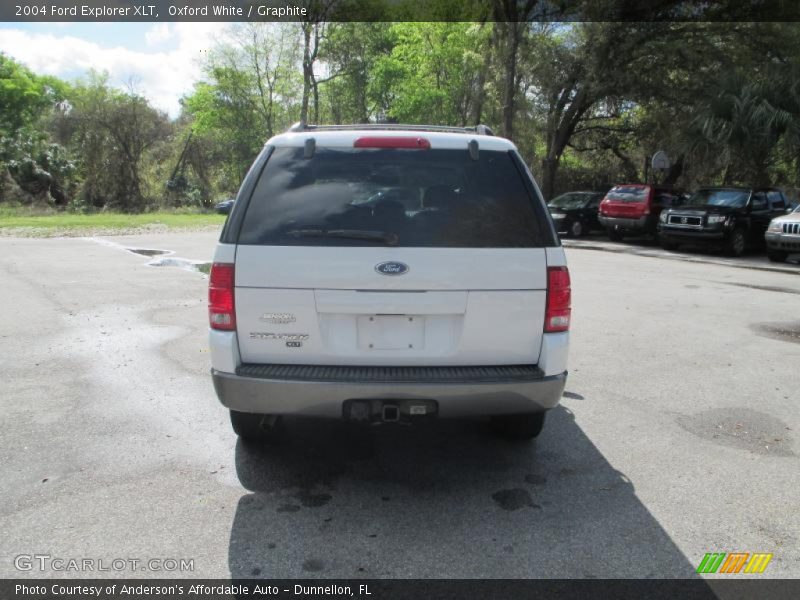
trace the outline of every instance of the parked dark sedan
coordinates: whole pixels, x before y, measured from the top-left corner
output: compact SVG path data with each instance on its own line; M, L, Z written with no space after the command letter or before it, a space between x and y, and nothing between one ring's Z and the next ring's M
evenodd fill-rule
M605 194L597 192L569 192L556 197L548 205L555 226L559 234L565 234L574 237L579 237L594 229L603 229L598 220L598 207Z
M215 207L216 212L220 214L229 214L233 206L235 199L230 199L217 203Z
M752 188L720 187L716 188L703 188L694 193L686 205L663 211L660 216L659 228L661 245L664 249L674 250L681 244L708 244L721 246L727 255L740 256L748 245L763 245L765 233L770 222L774 218L785 214L787 203L781 191L774 188Z

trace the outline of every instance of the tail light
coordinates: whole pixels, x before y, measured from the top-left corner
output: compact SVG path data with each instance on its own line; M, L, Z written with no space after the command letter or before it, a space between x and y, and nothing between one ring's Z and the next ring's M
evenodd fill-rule
M209 279L208 305L209 309L209 321L211 329L224 330L235 330L236 326L234 298L234 265L225 263L212 263Z
M569 272L567 266L548 267L547 273L548 277L548 285L544 329L544 333L569 331L571 312L571 285Z
M651 209L655 201L655 190L650 187L647 198L645 202L645 207L643 211L643 215L651 215Z

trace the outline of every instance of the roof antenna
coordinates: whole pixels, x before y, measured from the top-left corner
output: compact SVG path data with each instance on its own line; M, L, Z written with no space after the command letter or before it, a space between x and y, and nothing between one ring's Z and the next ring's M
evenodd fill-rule
M479 146L477 140L473 139L468 143L469 154L471 159L477 161L479 158Z
M315 142L315 138L306 138L304 145L304 158L308 159L314 156L316 143Z

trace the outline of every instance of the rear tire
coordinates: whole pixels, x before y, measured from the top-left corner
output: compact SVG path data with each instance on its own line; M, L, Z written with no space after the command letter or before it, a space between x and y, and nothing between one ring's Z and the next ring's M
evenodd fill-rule
M768 259L772 262L782 263L785 262L788 255L788 253L786 252L775 250L769 250L768 248L767 253Z
M524 414L493 417L492 422L496 434L507 439L516 440L530 440L536 438L541 432L544 425L546 412Z
M269 423L270 415L255 413L248 413L230 410L230 418L233 430L244 442L262 442L269 441L274 439L279 420Z
M624 234L617 230L610 228L606 230L611 241L619 242L624 239Z
M583 236L585 232L585 229L582 222L577 220L570 225L569 232L571 237L578 238Z
M746 240L745 231L741 228L736 228L731 233L724 245L724 253L729 256L734 257L739 257L744 253L746 245Z

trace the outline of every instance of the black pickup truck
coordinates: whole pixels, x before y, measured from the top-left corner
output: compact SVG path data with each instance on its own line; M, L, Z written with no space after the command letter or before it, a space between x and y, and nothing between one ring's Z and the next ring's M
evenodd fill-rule
M764 233L772 219L785 213L787 202L781 191L775 188L708 187L697 190L683 206L662 211L659 218L659 238L663 249L676 250L680 244L695 245L705 244L721 246L725 253L731 256L740 256L749 245L764 245Z

